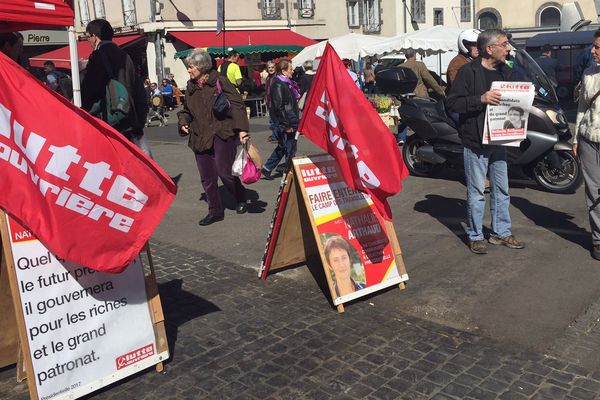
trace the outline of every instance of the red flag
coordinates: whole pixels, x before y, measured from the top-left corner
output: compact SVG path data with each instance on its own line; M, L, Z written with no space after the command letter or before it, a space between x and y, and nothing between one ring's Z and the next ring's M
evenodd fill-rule
M352 188L369 194L385 219L391 220L391 211L387 202L388 197L400 192L402 188L402 181L408 174L394 137L364 95L358 88L335 51L328 42L318 67L317 74L314 78L298 130L309 139L336 159L342 171L346 184Z
M48 88L0 52L0 81L4 83L0 98L0 206L27 227L58 257L104 272L121 272L138 254L160 221L174 197L176 188L169 176L156 164L123 136L105 123L91 116Z

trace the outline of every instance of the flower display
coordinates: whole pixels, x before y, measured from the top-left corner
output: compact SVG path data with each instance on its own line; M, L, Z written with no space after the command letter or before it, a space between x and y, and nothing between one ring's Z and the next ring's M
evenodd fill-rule
M393 102L392 98L386 96L376 95L378 96L373 96L369 98L369 100L372 106L376 109L378 113L382 113L389 112Z

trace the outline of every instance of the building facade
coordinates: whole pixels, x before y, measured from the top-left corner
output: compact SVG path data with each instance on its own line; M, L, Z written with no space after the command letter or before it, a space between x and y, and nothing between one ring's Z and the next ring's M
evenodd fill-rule
M467 28L474 26L475 0L259 0L224 1L225 31L243 30L288 29L312 39L321 40L352 32L378 36L392 36L436 25L442 25ZM214 31L216 27L217 1L197 2L186 0L79 0L76 11L76 29L82 34L88 21L98 18L108 19L119 35L131 32L142 32L146 39L146 48L143 57L138 54L136 61L145 61L147 75L154 81L171 72L180 80L188 75L182 62L173 57L185 44L177 42L169 32L193 31Z

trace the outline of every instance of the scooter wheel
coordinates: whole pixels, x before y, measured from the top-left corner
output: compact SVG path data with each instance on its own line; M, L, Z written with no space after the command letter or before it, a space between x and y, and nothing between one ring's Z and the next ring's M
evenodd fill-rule
M436 175L442 168L443 164L436 164L425 161L419 156L418 151L420 147L428 144L426 141L420 138L415 134L408 136L406 143L402 146L402 153L405 164L412 175L422 177L428 177Z
M562 150L551 152L542 159L537 164L533 169L533 175L538 184L548 191L555 193L572 193L576 191L582 183L583 176L579 162L571 151Z

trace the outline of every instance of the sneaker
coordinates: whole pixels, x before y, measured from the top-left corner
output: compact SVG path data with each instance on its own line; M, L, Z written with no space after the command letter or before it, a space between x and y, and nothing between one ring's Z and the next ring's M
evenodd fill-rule
M401 146L406 142L403 140L398 140L397 143L397 145Z
M593 258L600 261L600 244L596 245L593 245L592 252L592 254L591 252Z
M473 253L478 254L487 254L487 248L484 240L477 240L469 242L469 248Z
M265 168L261 168L261 174L262 174L264 179L267 180L272 180L275 178L271 175L271 171L266 170Z
M522 242L517 241L515 237L512 235L508 235L510 236L502 237L490 236L488 240L490 244L495 245L503 245L512 249L523 249L526 245Z

